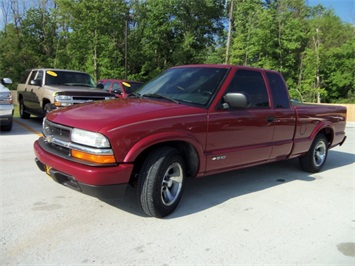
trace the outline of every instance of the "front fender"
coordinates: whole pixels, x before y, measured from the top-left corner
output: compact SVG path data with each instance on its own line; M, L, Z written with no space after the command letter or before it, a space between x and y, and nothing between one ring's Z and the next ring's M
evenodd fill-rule
M184 142L192 145L195 150L197 154L199 159L200 169L205 169L206 160L204 154L204 143L200 143L198 139L192 135L182 131L176 132L160 132L146 137L142 139L135 144L133 146L129 151L124 158L123 162L130 163L134 161L142 152L151 147L157 145L165 143L174 142Z

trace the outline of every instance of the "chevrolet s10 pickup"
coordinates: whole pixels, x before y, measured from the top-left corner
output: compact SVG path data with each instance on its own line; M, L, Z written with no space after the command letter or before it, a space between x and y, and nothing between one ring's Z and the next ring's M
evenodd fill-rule
M345 142L346 108L339 106L315 105L291 105L287 88L281 74L275 71L231 65L189 65L170 68L148 83L128 98L94 102L89 104L78 105L54 111L48 114L43 123L43 135L34 144L37 165L58 183L86 194L100 198L116 197L122 194L128 185L135 187L139 204L148 216L159 217L167 216L175 210L181 198L186 178L195 178L256 165L298 157L303 170L313 173L320 171L326 160L329 149Z

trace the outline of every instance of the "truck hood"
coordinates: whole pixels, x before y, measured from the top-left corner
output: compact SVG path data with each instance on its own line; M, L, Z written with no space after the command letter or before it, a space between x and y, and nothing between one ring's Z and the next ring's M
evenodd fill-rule
M60 124L68 126L92 131L94 132L105 131L122 126L158 118L167 118L176 116L206 113L207 111L204 109L186 105L157 100L139 99L128 99L117 99L80 104L57 110L52 112L47 115L48 120Z
M54 92L59 92L56 94L62 95L62 94L74 96L77 95L92 95L90 94L97 95L111 95L110 93L104 90L92 87L92 88L84 86L68 86L62 85L50 86L46 85L46 89L50 90Z

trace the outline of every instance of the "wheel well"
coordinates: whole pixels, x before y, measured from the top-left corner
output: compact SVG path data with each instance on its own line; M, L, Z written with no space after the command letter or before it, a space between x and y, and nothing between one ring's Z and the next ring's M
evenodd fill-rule
M333 132L334 131L330 128L325 128L321 130L318 134L323 134L326 138L328 141L328 147L332 144L334 135Z
M44 109L44 108L47 103L51 103L49 99L45 98L43 98L42 103L42 109Z
M171 147L176 148L180 152L184 159L186 164L187 170L186 168L186 173L188 177L193 177L197 174L199 163L199 158L197 152L194 147L190 144L186 142L180 141L172 141L170 142L166 142L157 144L147 148L135 159L133 173L131 177L130 184L134 185L138 176L139 172L144 161L147 157L154 149L166 147Z

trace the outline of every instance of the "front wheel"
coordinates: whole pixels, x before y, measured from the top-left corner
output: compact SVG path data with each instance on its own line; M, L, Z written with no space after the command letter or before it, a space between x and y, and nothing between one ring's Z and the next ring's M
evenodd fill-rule
M149 216L157 217L159 218L167 216L175 210L182 196L185 173L185 162L181 155L175 148L167 147L162 147L151 152L143 164L139 175L137 191L139 202L144 212Z
M53 109L52 104L50 103L46 103L43 109L45 117L49 112L51 112Z
M313 173L319 172L325 163L327 158L328 152L328 141L324 135L322 134L318 134L320 135L317 135L312 144L309 150L304 156L300 157L300 165L303 170L308 172Z

